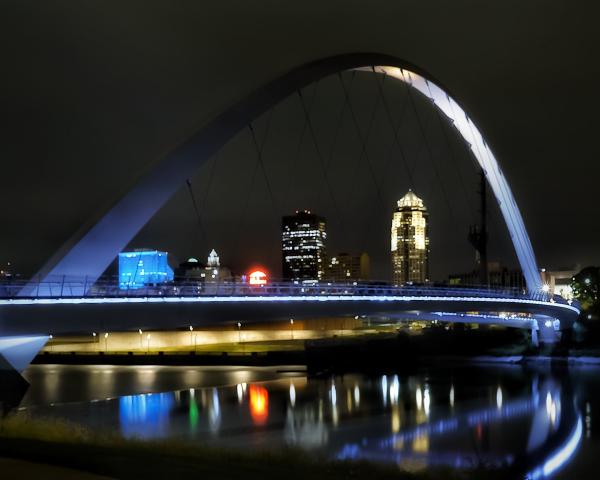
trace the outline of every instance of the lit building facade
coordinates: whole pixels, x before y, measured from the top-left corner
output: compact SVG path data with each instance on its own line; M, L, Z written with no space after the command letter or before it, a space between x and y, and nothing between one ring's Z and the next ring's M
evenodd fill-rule
M581 269L578 264L574 267L569 269L555 270L548 270L544 268L541 269L541 274L543 285L543 289L552 295L559 295L568 300L574 300L574 292L571 284L574 278Z
M282 217L282 275L284 280L305 283L315 283L324 279L326 267L326 220L322 217L313 214L309 211L297 211L295 215Z
M392 280L394 284L419 283L429 282L429 246L428 223L428 212L422 200L410 191L397 202L397 207L393 213L391 233Z
M220 259L215 249L212 249L207 259L206 266L195 258L191 258L180 264L178 271L178 277L185 281L195 281L207 283L220 283L234 280L230 269L220 265Z
M119 289L139 289L151 285L157 285L173 281L174 277L174 273L168 263L168 253L155 250L148 250L143 249L130 252L123 252L119 253Z
M353 255L346 253L339 253L338 255L330 257L327 263L326 280L335 282L352 281L364 281L369 279L370 273L370 260L367 253L363 253L359 255Z

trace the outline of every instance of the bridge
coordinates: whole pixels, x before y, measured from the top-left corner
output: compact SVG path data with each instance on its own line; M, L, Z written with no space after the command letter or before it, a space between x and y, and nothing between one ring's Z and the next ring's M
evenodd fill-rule
M555 340L557 331L571 326L580 310L561 298L545 296L533 248L507 179L484 137L461 104L423 69L396 57L377 53L353 53L324 58L301 65L283 74L274 75L258 88L240 89L251 92L240 99L236 91L225 103L220 112L208 120L201 129L131 184L130 188L82 226L28 282L4 286L0 309L0 369L22 369L52 333L131 330L142 328L178 328L193 323L225 322L240 318L275 319L324 315L399 315L427 320L440 320L504 325L532 330L532 342ZM357 285L321 285L308 287L279 283L255 290L239 284L221 284L215 292L200 291L192 285L178 284L145 291L119 291L115 283L105 282L101 277L115 258L164 204L206 161L252 121L296 91L327 76L349 70L402 82L430 101L433 108L453 126L484 173L500 209L527 285L527 292L411 287L372 287Z
M328 283L308 286L289 282L277 282L259 286L230 282L201 285L196 282L182 282L130 290L121 290L116 280L101 280L86 288L86 295L72 295L81 291L86 280L74 281L39 282L27 298L19 294L25 285L33 285L31 281L6 284L0 288L0 327L8 339L21 339L17 349L10 351L11 343L6 343L5 359L11 363L10 358L18 352L18 368L23 369L51 334L88 334L92 332L178 329L192 326L231 325L242 319L246 322L285 321L294 318L357 316L375 318L395 318L462 323L475 323L531 330L532 342L553 342L558 330L570 327L579 314L578 307L557 296L551 296L542 292L534 294L513 289L463 288L416 286L364 285L353 283ZM27 343L31 347L24 358Z

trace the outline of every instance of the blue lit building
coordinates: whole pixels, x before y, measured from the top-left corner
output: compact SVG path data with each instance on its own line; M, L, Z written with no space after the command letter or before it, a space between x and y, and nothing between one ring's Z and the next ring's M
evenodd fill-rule
M173 281L174 277L174 272L168 264L168 253L155 250L137 250L132 252L123 252L119 253L119 285L120 289L136 289L143 288L149 285L155 285Z

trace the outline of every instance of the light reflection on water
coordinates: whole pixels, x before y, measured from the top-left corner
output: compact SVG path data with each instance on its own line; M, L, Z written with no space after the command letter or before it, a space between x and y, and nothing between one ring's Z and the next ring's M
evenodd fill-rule
M168 433L169 423L169 417L175 404L175 393L157 393L155 394L146 394L126 396L119 398L119 416L121 431L126 437L149 437L164 436Z
M555 376L549 373L526 372L519 367L491 368L443 371L411 375L391 374L375 376L349 375L324 379L282 378L265 382L241 382L222 387L191 388L170 392L127 395L111 400L56 405L52 408L38 407L31 410L34 414L60 416L98 428L117 428L126 437L153 438L171 437L230 448L259 449L294 446L339 459L359 459L396 464L404 470L417 471L439 466L458 468L489 467L517 467L532 478L546 478L570 463L580 448L584 437L591 438L592 405L596 400L582 400L586 394L569 375Z

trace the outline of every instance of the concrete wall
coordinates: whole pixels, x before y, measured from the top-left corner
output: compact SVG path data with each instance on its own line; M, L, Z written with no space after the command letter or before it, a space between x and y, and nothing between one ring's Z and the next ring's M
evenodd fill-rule
M351 335L353 331L344 325L344 329L328 330L293 330L289 328L285 330L233 330L229 331L207 330L181 331L145 331L141 334L132 332L120 333L111 333L105 338L105 332L97 332L96 336L82 337L56 337L47 344L43 351L60 352L70 352L127 351L134 351L182 349L191 350L203 345L211 345L227 343L250 342L291 340L305 340L335 336Z

